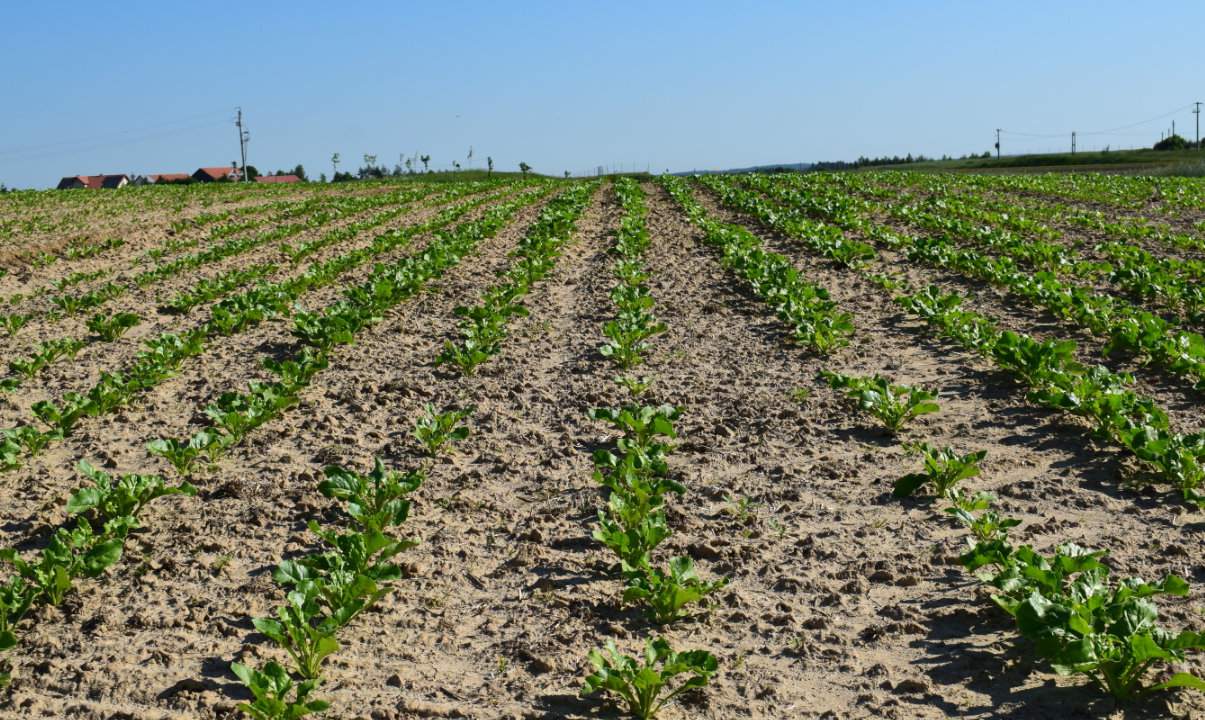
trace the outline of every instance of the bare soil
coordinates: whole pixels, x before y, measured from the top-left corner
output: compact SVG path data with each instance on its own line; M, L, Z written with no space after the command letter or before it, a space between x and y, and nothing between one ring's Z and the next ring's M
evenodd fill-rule
M654 631L635 609L621 607L608 553L590 535L603 497L591 476L590 452L614 439L586 410L623 401L612 364L597 353L603 323L613 315L610 244L621 213L612 190L602 188L552 275L535 286L500 355L466 378L432 366L440 347L456 334L455 306L473 303L493 281L537 212L529 209L420 296L400 306L336 357L295 406L196 480L202 494L152 503L120 564L98 580L83 581L62 607L41 609L22 628L12 685L0 698L0 718L230 718L246 695L227 667L283 655L250 624L282 601L270 573L277 562L316 547L305 521L340 517L316 488L325 464L336 463L367 470L376 455L393 467L429 469L405 529L422 543L404 556L409 574L380 605L348 626L319 695L332 701L331 718L583 718L615 716L578 695L589 650L613 638L630 654ZM1191 691L1164 694L1123 711L1081 680L1058 678L1018 641L1006 618L956 562L965 535L925 501L895 501L890 485L920 462L815 378L819 369L883 374L940 391L941 412L911 425L902 438L989 452L973 488L997 491L1003 511L1025 520L1016 537L1042 548L1069 541L1109 550L1109 563L1120 576L1179 573L1195 586L1190 597L1159 601L1165 625L1201 625L1203 523L1164 494L1123 489L1126 467L1115 452L1093 445L1075 423L1026 403L1022 388L906 317L880 289L699 196L715 214L748 225L853 313L858 330L850 347L821 359L792 346L781 324L727 272L666 194L649 184L652 291L667 329L642 373L654 381L650 400L684 407L670 469L687 486L686 498L671 501L672 535L657 556L691 555L705 578L730 578L711 609L663 631L676 648L706 648L719 656L721 672L711 686L664 710L661 718L1119 718L1205 716L1205 696ZM81 481L71 466L81 456L123 471L168 469L147 459L140 446L154 436L195 428L203 402L251 377L259 359L288 343L288 327L271 326L222 344L140 404L91 425L33 466L0 478L2 541L29 549L64 519L62 502ZM450 457L422 459L409 430L425 403L474 408L470 435ZM975 300L992 313L1011 310L986 293ZM1185 405L1186 424L1201 419ZM1008 322L1027 322L1015 308Z

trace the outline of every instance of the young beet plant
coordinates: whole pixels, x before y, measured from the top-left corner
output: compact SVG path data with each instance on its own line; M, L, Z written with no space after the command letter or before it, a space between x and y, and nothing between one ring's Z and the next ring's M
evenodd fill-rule
M668 573L652 567L643 567L631 576L623 596L624 603L643 603L648 607L650 619L660 626L686 617L685 606L697 602L727 584L727 578L708 582L701 580L696 573L693 561L688 557L676 557L670 561Z
M1020 523L988 510L991 496L982 493L972 501L963 500L948 511L971 529L970 549L960 557L965 568L994 589L993 602L1014 618L1018 632L1032 643L1034 650L1060 675L1084 674L1120 701L1129 701L1156 691L1182 686L1205 690L1205 680L1186 672L1173 673L1161 682L1146 684L1150 671L1184 661L1187 652L1205 650L1205 633L1187 630L1175 633L1158 626L1158 611L1152 599L1160 595L1186 596L1190 587L1182 578L1171 574L1155 584L1136 578L1113 582L1109 577L1109 568L1100 561L1105 554L1070 544L1059 546L1050 558L1025 545L1013 547L1007 531Z
M592 651L589 657L595 671L587 677L582 692L583 696L605 691L617 697L631 715L642 720L653 718L665 705L683 693L706 686L716 672L718 665L716 658L709 652L701 650L675 652L664 638L648 639L643 657L639 659L621 654L613 641L608 641L605 651Z
M460 423L474 412L472 408L439 412L433 404L428 403L424 407L423 415L417 420L413 433L417 440L422 443L428 455L434 457L447 450L451 450L452 443L462 441L469 436L469 427Z
M953 500L956 487L962 480L977 476L980 472L979 465L986 455L986 450L960 455L952 448L937 448L925 442L907 447L911 452L921 455L924 462L924 470L919 473L911 473L900 478L894 485L893 494L898 498L909 497L922 487L929 486L937 497Z
M726 580L706 582L699 579L689 557L672 558L667 572L652 566L652 552L670 534L665 512L665 499L670 494L684 495L685 488L670 476L666 458L672 447L663 440L677 437L672 423L680 417L681 409L666 405L593 409L590 414L593 419L606 421L624 434L616 443L616 453L601 449L594 454L595 479L610 491L606 507L599 512L594 538L613 552L619 561L619 569L627 584L623 597L624 603L643 604L650 619L657 624L669 623L686 616L685 606L699 601L726 584Z
M91 317L86 324L87 328L94 333L104 341L111 342L122 336L125 332L139 323L141 319L137 314L125 312L112 315L97 314Z
M421 485L422 474L388 470L378 458L368 474L336 466L326 467L324 480L317 489L325 496L341 502L354 527L344 532L323 528L311 520L308 528L323 542L324 550L302 557L281 562L272 577L285 592L285 600L273 616L256 618L252 622L258 630L287 652L292 662L290 670L269 662L261 671L235 663L230 668L251 691L256 701L239 707L243 712L255 718L271 719L294 718L326 709L327 702L309 699L321 678L323 661L339 649L338 632L389 592L391 584L403 576L402 568L394 561L398 554L418 543L392 534L408 517L411 506L408 496Z
M30 317L27 315L12 313L10 314L0 314L0 329L8 336L13 336L22 328L26 325Z
M293 720L328 709L330 705L327 701L309 699L317 684L313 679L295 683L284 668L277 663L269 661L261 672L239 663L232 663L231 670L252 693L255 701L238 705L238 710L257 720Z
M418 471L406 473L386 469L382 460L375 458L372 472L364 474L338 466L328 466L325 470L326 479L319 484L319 490L324 496L344 503L349 516L365 529L379 532L391 526L400 525L407 519L411 503L407 498L420 487L424 479L423 474Z
M841 391L849 398L855 401L861 410L879 419L890 433L897 434L905 423L921 415L938 412L940 408L935 401L936 394L930 391L901 385L892 385L888 379L876 374L871 377L854 377L822 369L820 375L833 389Z
M0 587L0 653L17 645L16 626L37 604L61 605L77 579L97 577L120 559L127 534L139 526L138 516L147 504L156 498L176 494L192 495L196 491L189 485L167 486L159 476L129 474L115 477L97 469L85 461L81 461L79 468L94 484L79 490L70 497L66 508L68 515L77 518L74 526L61 527L53 533L45 547L32 559L24 558L13 549L0 549L0 562L11 566L15 572ZM0 673L0 685L4 684L5 673Z
M653 381L648 377L638 377L634 375L622 375L612 378L616 383L628 391L632 398L637 398L645 394L652 387Z

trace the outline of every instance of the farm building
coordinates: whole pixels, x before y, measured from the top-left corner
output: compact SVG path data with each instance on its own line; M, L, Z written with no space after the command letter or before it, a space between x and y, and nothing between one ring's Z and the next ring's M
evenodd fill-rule
M186 181L192 177L187 173L161 173L159 174L150 174L146 176L147 181L151 184L182 182Z
M95 189L114 189L122 187L129 183L129 177L124 174L108 175L103 174L88 176L71 176L62 178L57 186L57 189L78 189L82 188Z
M290 174L286 175L263 175L255 177L255 182L260 183L298 183L302 181L297 175Z
M200 182L215 182L224 180L237 181L241 178L241 172L236 166L232 166L204 167L200 168L191 175L193 179Z

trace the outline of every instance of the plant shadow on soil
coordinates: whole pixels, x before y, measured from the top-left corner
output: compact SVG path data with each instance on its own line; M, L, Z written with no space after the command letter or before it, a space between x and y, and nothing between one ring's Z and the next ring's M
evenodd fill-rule
M619 718L624 716L608 703L601 710L597 701L587 699L575 694L558 693L541 696L538 701L539 715L534 716L549 720L558 720L571 716L610 718Z
M1115 701L1087 682L1073 686L1061 686L1050 679L1037 686L1019 689L1037 668L1033 661L1033 653L1026 640L1020 639L999 650L975 642L980 639L1012 630L1012 622L994 607L986 606L975 611L959 608L938 615L940 608L956 602L947 600L923 602L929 634L911 644L926 651L926 657L918 662L936 686L965 687L987 695L991 702L977 707L945 701L939 694L930 693L916 699L919 703L936 705L951 716L1001 717L1100 718L1119 708ZM1154 698L1123 709L1127 718L1160 717L1158 698Z

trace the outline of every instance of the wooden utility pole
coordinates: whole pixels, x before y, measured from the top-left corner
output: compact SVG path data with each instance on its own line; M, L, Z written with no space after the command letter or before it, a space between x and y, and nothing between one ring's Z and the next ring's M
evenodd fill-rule
M237 114L235 123L239 136L240 152L242 163L242 181L247 182L246 144L249 140L249 132L244 129L241 107L236 108Z
M1071 154L1076 154L1076 131L1072 131L1071 136Z
M1201 101L1194 102L1195 108L1193 112L1196 117L1196 146L1198 150L1201 149L1200 134L1200 122L1199 124L1201 109Z
M997 159L1000 159L1001 153L1001 148L1000 139L1001 129L997 128L995 132L996 132L996 141L995 146L997 153Z

